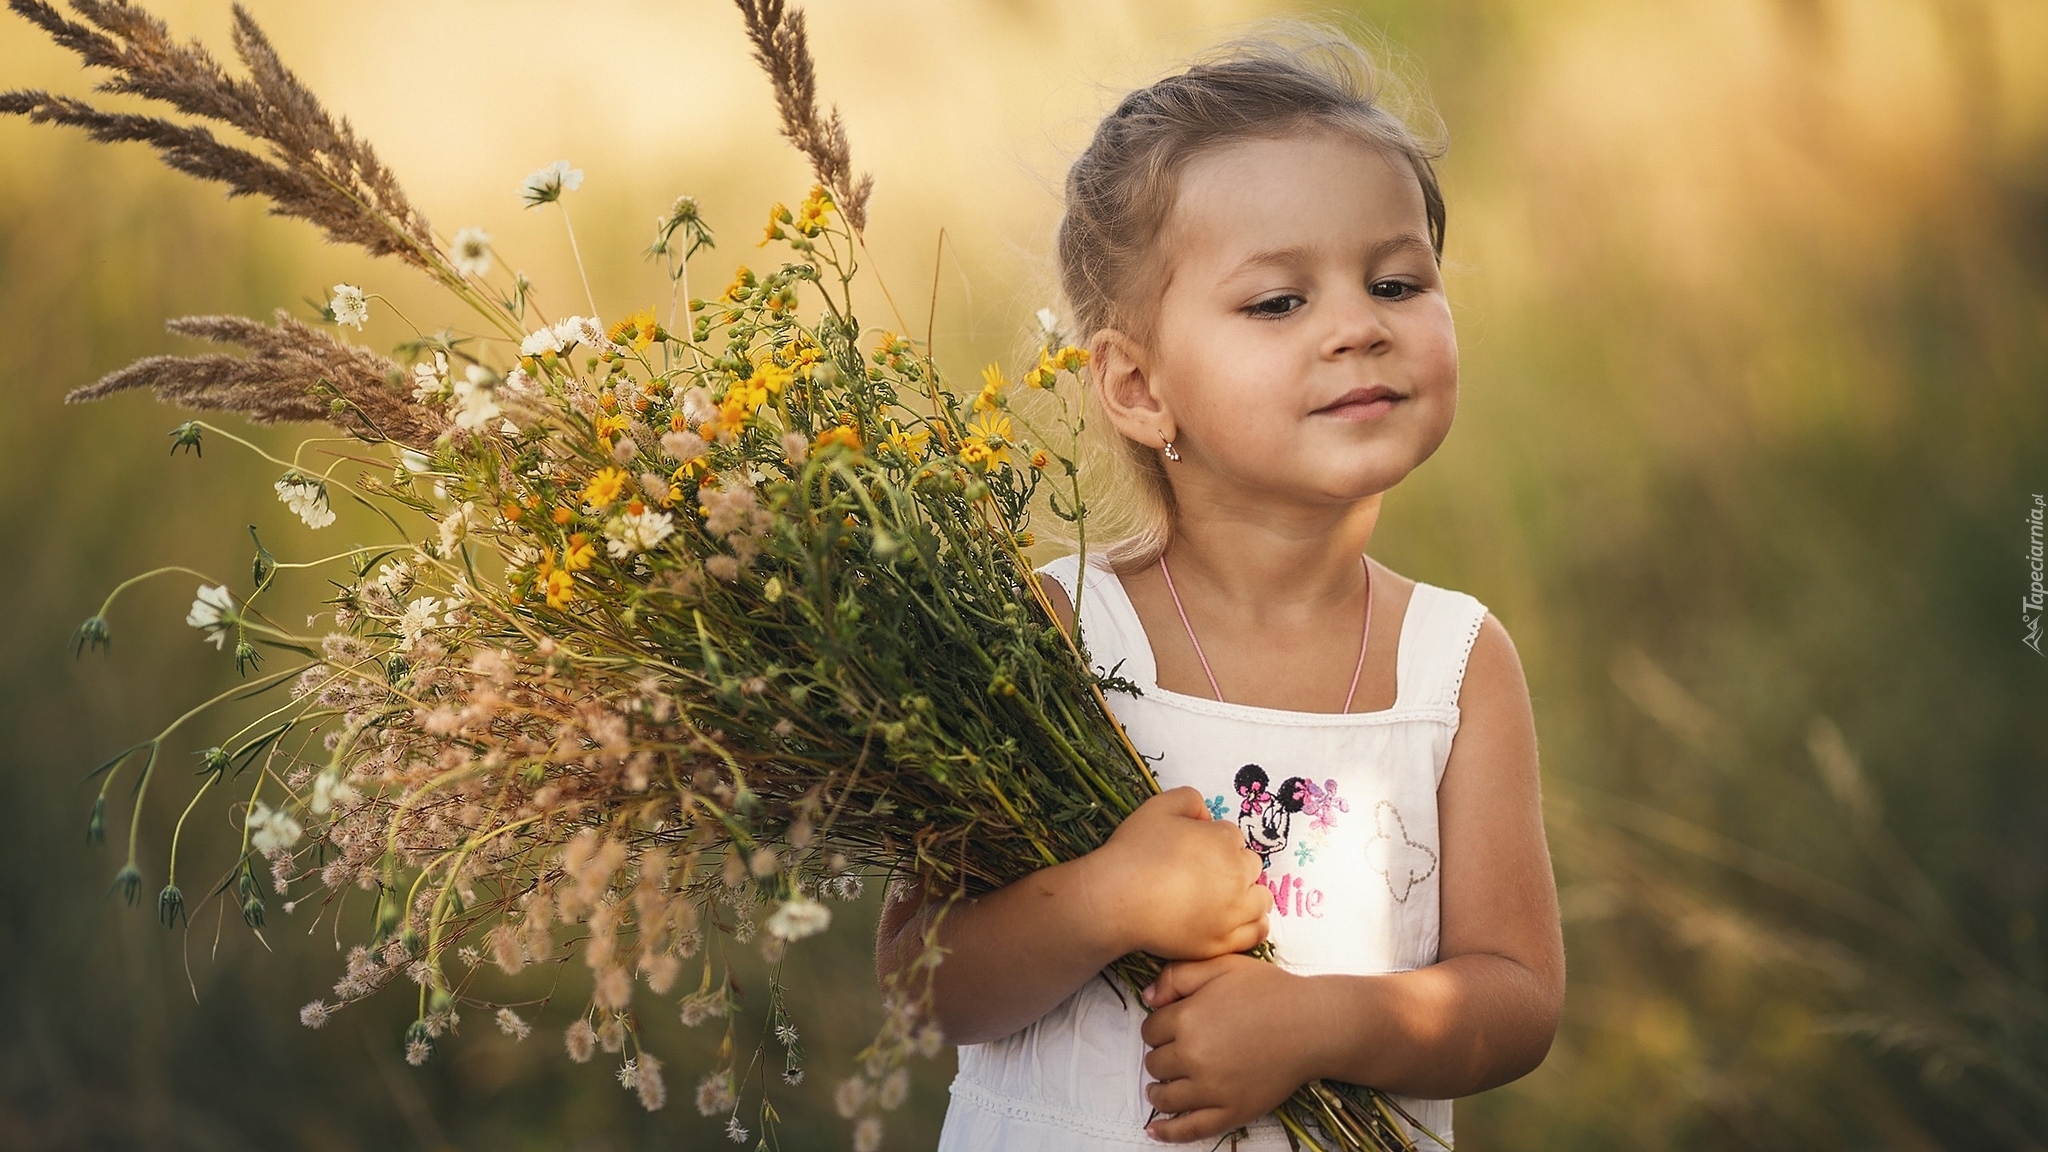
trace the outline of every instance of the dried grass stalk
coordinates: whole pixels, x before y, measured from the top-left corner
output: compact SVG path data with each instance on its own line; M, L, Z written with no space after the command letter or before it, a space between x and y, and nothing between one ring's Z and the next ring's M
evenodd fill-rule
M818 181L832 194L848 224L857 232L864 230L866 205L874 183L871 174L853 175L846 133L836 106L826 118L818 110L813 61L809 51L803 12L787 8L782 0L736 0L757 58L771 80L785 137L809 158Z
M251 76L245 80L232 77L198 43L177 44L160 18L120 0L72 0L72 6L88 23L70 21L43 0L9 0L9 6L87 63L116 73L98 90L156 100L186 114L229 126L268 144L269 158L219 141L207 128L149 116L106 112L80 100L33 89L0 93L0 112L80 128L100 142L140 141L152 145L172 168L227 185L231 196L260 195L271 200L273 214L300 218L319 226L332 241L358 245L375 255L395 255L433 274L436 243L426 218L410 203L393 175L344 120L337 122L280 59L269 41L242 6L234 6L234 47Z
M218 315L172 319L166 326L172 333L250 349L247 358L218 353L189 357L163 355L146 358L66 395L67 402L86 402L130 389L150 388L159 399L192 408L239 412L255 422L319 421L370 440L389 440L416 447L428 446L445 426L438 412L412 402L403 389L404 372L398 364L363 347L349 343L279 310L274 328L245 317Z

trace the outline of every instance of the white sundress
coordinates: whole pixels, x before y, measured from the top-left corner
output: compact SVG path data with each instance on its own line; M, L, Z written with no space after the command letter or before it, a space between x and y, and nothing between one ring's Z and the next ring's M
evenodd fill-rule
M1416 969L1439 959L1438 788L1459 721L1458 695L1469 652L1487 610L1471 596L1417 582L1399 633L1396 702L1384 711L1341 714L1307 713L1239 705L1159 689L1151 645L1118 577L1093 559L1077 593L1078 559L1070 555L1040 569L1068 591L1092 663L1138 684L1142 694L1109 693L1111 708L1166 789L1190 784L1201 791L1214 817L1239 821L1266 861L1262 880L1274 897L1269 933L1284 968L1306 974L1375 974ZM940 1152L1116 1152L1167 1147L1146 1135L1143 1009L1095 977L1034 1023L1000 1040L958 1048L959 1066L939 1143ZM1420 1124L1449 1141L1452 1135L1451 1101L1395 1098ZM1252 1124L1239 1152L1280 1152L1290 1146L1279 1122L1269 1115ZM1413 1131L1418 1150L1443 1147Z

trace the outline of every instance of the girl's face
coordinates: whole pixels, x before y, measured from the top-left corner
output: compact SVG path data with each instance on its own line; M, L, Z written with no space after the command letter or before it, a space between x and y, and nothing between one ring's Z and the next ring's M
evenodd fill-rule
M1456 403L1457 357L1452 319L1429 242L1422 190L1406 161L1331 131L1223 145L1188 162L1159 242L1163 287L1151 339L1143 344L1113 331L1097 338L1097 370L1111 418L1124 436L1155 447L1170 438L1183 459L1166 467L1183 497L1233 492L1296 504L1338 505L1385 492L1429 456L1448 433Z

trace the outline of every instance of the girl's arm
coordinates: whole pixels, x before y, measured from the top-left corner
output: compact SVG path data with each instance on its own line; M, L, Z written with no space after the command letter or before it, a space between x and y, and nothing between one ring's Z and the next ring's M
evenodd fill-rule
M1441 962L1415 971L1373 976L1298 976L1238 955L1170 966L1146 998L1155 1010L1144 1026L1154 1107L1175 1115L1151 1127L1159 1139L1182 1141L1217 1135L1267 1112L1305 1081L1333 1079L1430 1099L1467 1095L1514 1080L1541 1064L1561 1017L1565 973L1558 908L1541 816L1535 733L1527 688L1511 640L1490 614L1474 644L1460 695L1461 725L1438 790L1441 863Z
M935 924L944 959L932 972L933 1011L949 1042L965 1045L1000 1038L1032 1023L1119 956L1141 950L1169 958L1200 959L1247 950L1265 938L1271 897L1256 883L1261 867L1234 824L1213 820L1195 788L1177 788L1149 799L1128 817L1102 847L1086 856L1041 870L984 897L960 899L944 911L912 882L892 885L878 932L877 969L884 980L909 968Z
M986 896L960 899L945 911L912 883L893 884L878 933L877 967L884 980L910 966L935 922L944 960L933 971L933 1008L939 1024L951 1044L979 1043L1007 1035L1038 1019L1116 958L1140 949L1169 958L1200 959L1243 951L1265 939L1271 898L1256 882L1261 866L1234 824L1212 820L1197 790L1181 787L1150 798L1122 823L1103 847L1076 860L1045 868Z

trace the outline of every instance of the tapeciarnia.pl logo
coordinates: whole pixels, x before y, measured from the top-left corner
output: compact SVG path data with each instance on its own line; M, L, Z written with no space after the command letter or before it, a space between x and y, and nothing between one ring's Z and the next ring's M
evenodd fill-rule
M2044 588L2044 566L2048 566L2048 561L2044 561L2044 514L2048 514L2048 501L2039 493L2033 495L2028 515L2029 548L2027 553L2030 572L2030 584L2022 605L2023 643L2039 655L2043 655L2042 639L2044 606L2048 606L2048 588Z

